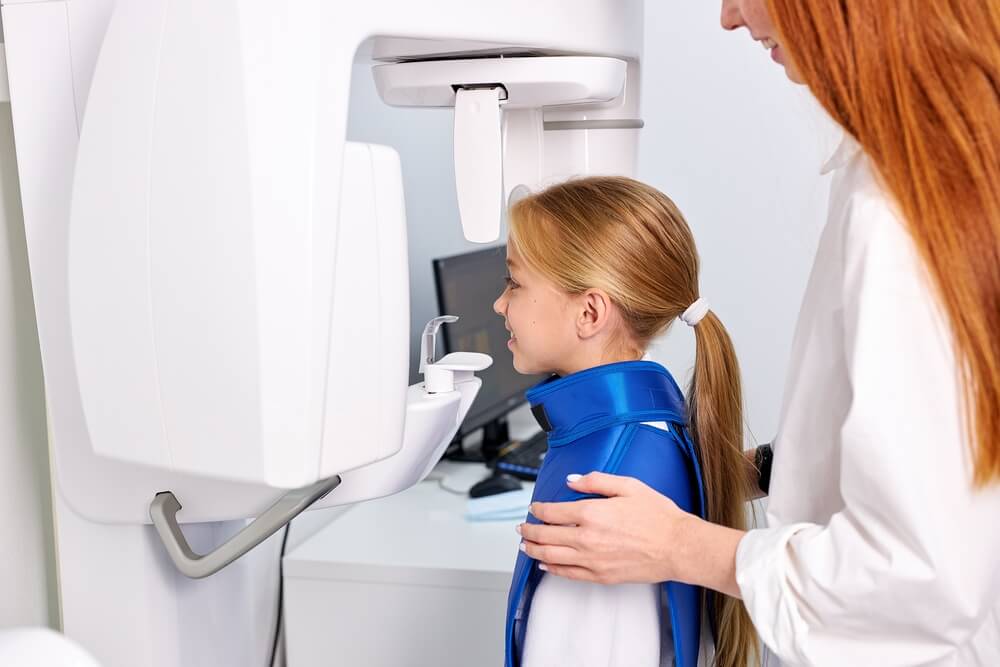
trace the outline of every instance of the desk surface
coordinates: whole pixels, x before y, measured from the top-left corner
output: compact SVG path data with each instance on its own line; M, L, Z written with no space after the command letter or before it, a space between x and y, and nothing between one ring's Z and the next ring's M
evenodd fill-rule
M482 464L444 462L437 466L427 480L393 496L356 505L348 509L288 553L283 561L285 577L438 585L486 587L507 590L520 539L514 529L518 521L470 522L464 518L468 497L463 492L489 473ZM526 438L538 429L526 408L511 413L510 426L512 437Z
M284 576L291 577L456 586L469 586L504 589L508 588L520 538L513 528L519 521L469 522L464 518L467 495L443 490L442 483L449 488L467 488L487 474L482 465L447 463L439 464L430 479L396 495L352 507L287 555L284 561Z

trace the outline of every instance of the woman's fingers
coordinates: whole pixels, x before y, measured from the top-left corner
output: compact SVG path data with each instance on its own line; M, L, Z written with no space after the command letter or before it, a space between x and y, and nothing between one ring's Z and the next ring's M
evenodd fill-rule
M593 494L610 497L629 495L637 491L641 483L634 478L608 474L600 472L592 472L584 476L574 475L567 476L567 484L575 490L582 493Z
M602 497L559 503L533 503L530 511L543 525L523 523L520 527L526 554L548 567L551 574L601 583L652 582L677 579L676 571L669 557L680 540L687 515L673 501L636 479L600 473L592 473L582 477L571 476L566 482L577 491Z
M542 545L558 545L576 548L579 544L578 535L579 531L577 527L524 523L518 526L518 531L523 539Z
M609 498L639 495L649 488L637 479L595 472L583 476L571 475L567 477L567 484L578 492L603 496ZM593 517L594 503L600 503L605 499L592 499L558 503L533 503L530 508L530 513L544 523L568 526L583 526L589 517Z
M558 503L531 503L530 512L534 517L547 524L566 526L577 526L581 524L586 513L586 505L592 501L583 500Z
M578 566L558 565L542 565L543 570L551 574L575 580L594 582L599 582L598 576L592 571L586 568Z
M570 547L561 546L543 545L526 540L521 543L521 548L528 556L549 566L560 565L580 566L582 562L581 554L576 550Z

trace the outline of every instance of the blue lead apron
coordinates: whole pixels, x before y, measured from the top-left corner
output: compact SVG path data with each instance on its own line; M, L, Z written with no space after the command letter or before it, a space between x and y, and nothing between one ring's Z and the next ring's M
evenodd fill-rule
M688 435L684 397L671 375L659 364L647 361L632 361L601 366L542 382L526 393L534 415L548 435L549 449L538 476L531 501L562 502L597 497L578 493L566 486L567 474L597 471L638 478L657 491L673 500L682 510L705 517L705 500L699 463L692 440ZM701 588L678 582L662 582L662 592L667 604L677 667L696 667L699 652L703 594ZM538 569L538 562L519 551L509 594L505 640L506 667L519 667L533 594L545 573ZM666 431L642 422L666 422ZM528 523L541 523L529 514Z

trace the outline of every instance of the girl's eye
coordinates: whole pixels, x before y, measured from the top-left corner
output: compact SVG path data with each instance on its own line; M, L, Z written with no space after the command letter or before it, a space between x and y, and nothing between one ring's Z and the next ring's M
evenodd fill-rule
M508 273L505 277L505 285L507 289L514 289L518 287L518 285Z

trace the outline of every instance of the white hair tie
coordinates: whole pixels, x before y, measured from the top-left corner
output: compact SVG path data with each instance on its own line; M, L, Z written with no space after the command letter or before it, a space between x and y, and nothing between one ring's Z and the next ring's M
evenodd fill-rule
M697 298L679 318L686 324L692 327L696 326L705 316L709 311L710 308L707 300L703 298Z

